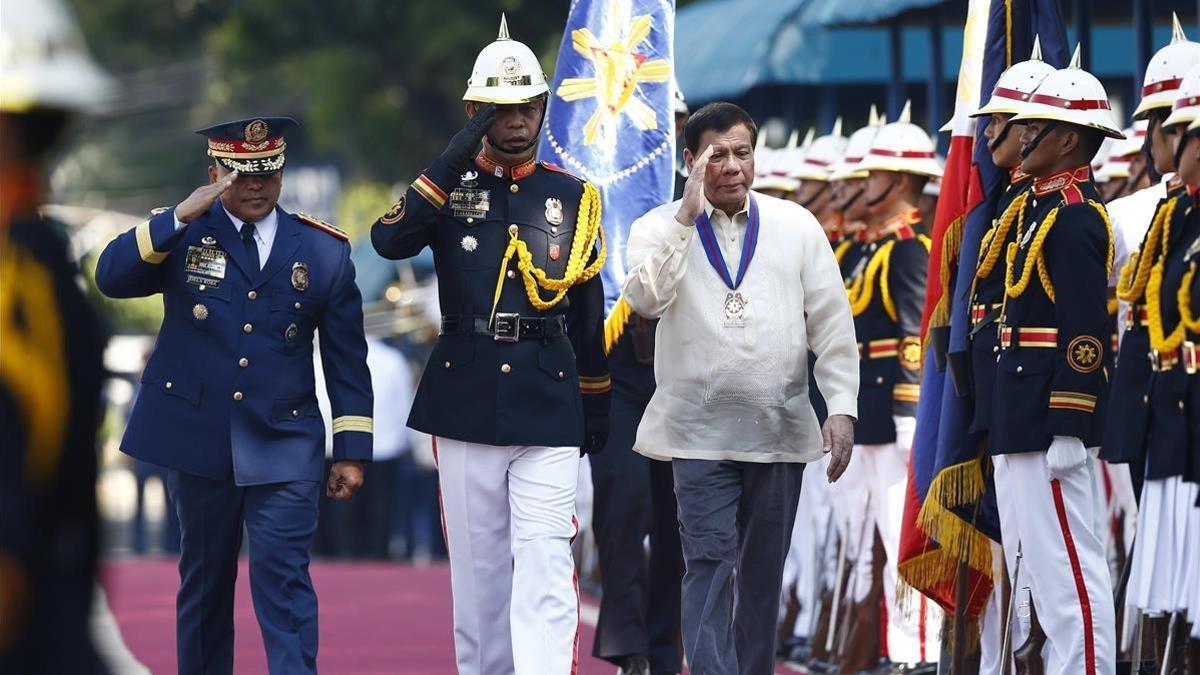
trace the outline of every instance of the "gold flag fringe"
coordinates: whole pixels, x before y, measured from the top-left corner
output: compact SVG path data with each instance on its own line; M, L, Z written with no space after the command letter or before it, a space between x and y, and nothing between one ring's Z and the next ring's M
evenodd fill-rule
M623 334L625 327L633 313L633 309L622 295L617 301L604 323L604 350L606 355L610 353L612 348L619 340Z
M975 504L982 496L984 481L979 459L973 460L945 468L934 478L918 516L918 524L928 536L938 542L940 549L947 556L939 563L948 569L933 571L926 568L933 565L932 561L921 563L926 566L914 570L913 584L919 587L926 581L933 583L953 577L955 564L965 560L971 569L991 577L992 573L992 560L990 539L951 509Z
M930 315L929 327L938 327L948 325L950 320L950 300L953 295L953 288L949 288L953 272L956 267L961 250L964 221L964 216L958 216L946 228L943 234L940 256L939 281L943 292Z

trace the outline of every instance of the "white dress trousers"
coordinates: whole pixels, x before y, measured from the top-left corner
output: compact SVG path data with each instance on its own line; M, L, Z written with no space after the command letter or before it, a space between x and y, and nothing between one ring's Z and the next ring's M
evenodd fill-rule
M1014 586L1014 602L1018 602L1018 616L1026 587L1031 587L1033 604L1047 639L1047 673L1078 675L1111 675L1115 672L1116 646L1112 583L1101 538L1095 530L1097 505L1091 462L1061 478L1052 478L1043 452L996 455L993 460L1005 554L1012 575L1017 542L1022 544L1020 578ZM1028 628L1018 619L1012 647L1022 644Z
M577 671L579 599L571 542L578 531L575 504L579 467L578 447L490 446L439 438L435 442L445 534L450 561L457 668L460 675L572 675Z

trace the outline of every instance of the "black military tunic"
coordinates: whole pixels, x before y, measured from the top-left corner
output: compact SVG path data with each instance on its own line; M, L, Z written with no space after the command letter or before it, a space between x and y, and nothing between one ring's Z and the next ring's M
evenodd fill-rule
M598 275L565 291L565 298L548 310L537 309L529 298L517 255L504 259L516 237L527 245L531 264L552 279L563 279L571 255L584 188L583 181L552 165L531 161L515 167L500 166L480 154L471 169L459 176L439 159L414 181L400 201L371 227L375 250L388 259L413 257L428 245L433 249L443 327L419 385L408 425L436 436L489 445L581 446L583 442L585 420L604 420L608 415L610 384L603 347L603 290ZM554 296L543 289L540 296L547 300Z
M104 375L102 357L108 334L80 288L79 275L57 226L28 213L6 222L12 201L8 201L0 225L0 343L4 355L0 360L0 673L107 673L92 645L89 618L96 577L100 533L95 487L97 467L96 440Z
M860 388L858 402L859 417L855 430L855 442L859 444L883 444L896 442L896 430L893 416L915 417L918 398L921 361L920 335L929 252L928 239L916 236L915 229L920 223L919 211L913 210L895 215L877 228L864 234L863 253L851 272L848 290L860 352Z
M1151 273L1145 293L1150 341L1149 361L1152 369L1147 420L1145 479L1155 480L1184 475L1188 462L1187 443L1183 440L1189 438L1187 395L1189 376L1186 370L1188 360L1194 362L1194 347L1185 349L1186 327L1182 324L1178 293L1188 266L1187 255L1200 247L1200 218L1192 217L1193 208L1188 207L1180 229L1173 229L1167 238L1167 252ZM1200 412L1192 409L1193 417Z
M1152 374L1147 315L1145 301L1145 287L1150 270L1162 253L1162 234L1168 230L1177 234L1183 229L1192 200L1181 182L1173 181L1168 187L1168 195L1159 204L1136 257L1131 256L1120 276L1117 295L1129 303L1122 319L1125 323L1125 331L1120 344L1110 395L1110 410L1114 413L1106 417L1100 458L1117 463L1133 463L1135 474L1140 475L1144 461L1148 416L1148 404Z
M1108 387L1104 353L1108 345L1106 295L1108 272L1112 254L1112 240L1103 206L1086 166L1034 181L1020 229L1021 239L1008 247L1006 274L1007 297L1000 321L1000 345L989 427L989 451L990 455L1046 451L1055 435L1079 437L1086 446L1096 446L1100 440L1101 418Z
M1032 178L1017 169L1010 171L1010 181L997 203L996 218L982 241L972 284L970 306L970 377L973 402L973 417L969 431L984 432L988 430L999 343L997 324L1004 298L1005 253L1009 243L1017 241L1020 235L1021 217L1027 208Z
M1200 239L1187 246L1184 257L1185 272L1181 285L1188 289L1177 296L1177 310L1184 319L1184 340L1181 347L1182 366L1187 376L1187 391L1185 400L1189 445L1184 475L1184 479L1193 483L1200 483ZM1200 219L1200 210L1194 209L1189 218ZM1200 507L1200 494L1196 504Z

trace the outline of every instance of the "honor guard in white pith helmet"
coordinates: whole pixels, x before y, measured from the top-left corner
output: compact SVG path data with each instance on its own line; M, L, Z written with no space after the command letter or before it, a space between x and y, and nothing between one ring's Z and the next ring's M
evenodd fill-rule
M1185 74L1195 65L1200 62L1200 44L1187 39L1177 16L1173 15L1173 29L1171 42L1157 51L1146 66L1142 90L1142 98L1133 115L1134 120L1144 119L1152 110L1163 108L1171 108L1178 97L1177 91Z
M1029 59L1012 65L1001 74L987 102L970 116L980 117L997 113L1016 114L1022 111L1022 107L1028 103L1034 91L1049 74L1056 70L1053 66L1043 61L1039 39L1035 38L1034 46Z
M372 228L372 244L385 259L410 258L431 247L436 260L442 326L412 405L409 425L436 438L445 530L450 559L456 657L460 675L569 672L577 657L578 606L570 541L579 532L574 507L580 454L603 450L608 434L611 385L604 346L604 297L599 274L607 252L603 239L601 194L596 186L534 156L549 88L538 59L527 46L511 38L503 17L498 37L480 52L463 97L470 120Z
M1015 123L1033 120L1042 120L1072 124L1095 130L1104 135L1119 139L1126 138L1114 119L1106 90L1098 78L1080 67L1080 49L1078 45L1069 66L1047 75L1031 96L1028 105L1020 110L1011 120Z
M4 0L2 6L3 22L0 26L0 112L19 113L37 109L71 111L79 112L95 108L112 90L112 81L93 61L67 7L59 0Z

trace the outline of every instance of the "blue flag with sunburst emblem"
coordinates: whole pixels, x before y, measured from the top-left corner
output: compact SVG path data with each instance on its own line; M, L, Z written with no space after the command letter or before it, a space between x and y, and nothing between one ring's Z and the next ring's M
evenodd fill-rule
M538 158L566 168L596 186L602 195L602 220L608 255L602 275L609 310L617 300L625 274L625 251L630 225L642 214L671 200L674 179L675 141L671 83L673 52L674 0L577 0L571 7L557 61Z

